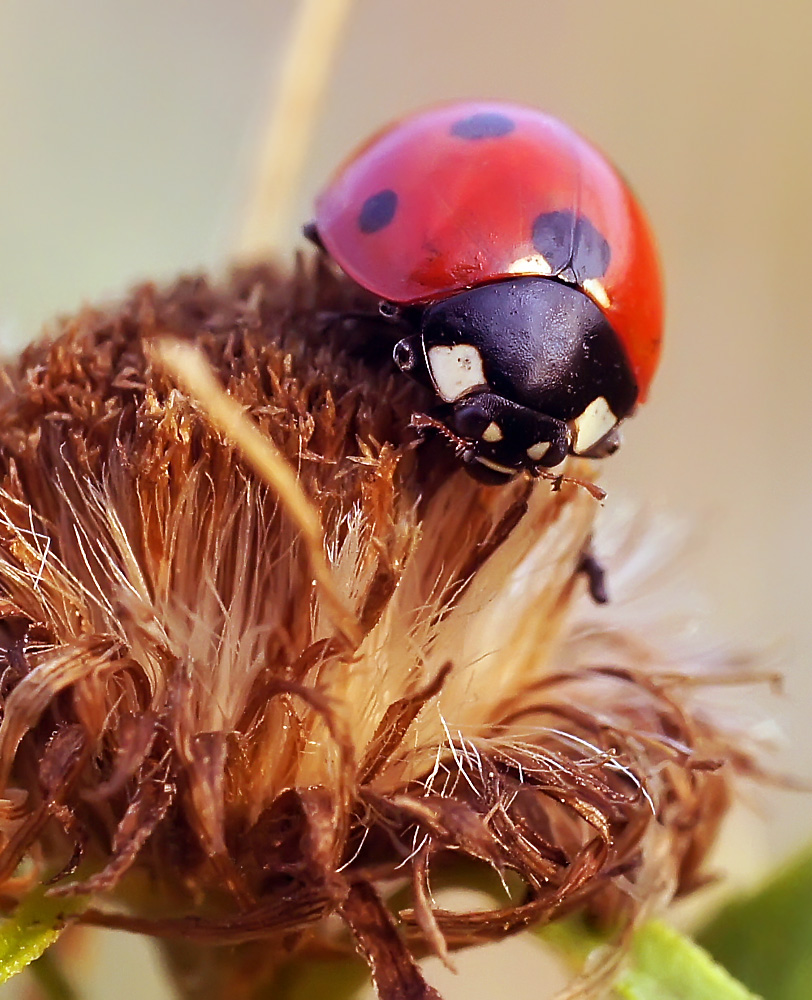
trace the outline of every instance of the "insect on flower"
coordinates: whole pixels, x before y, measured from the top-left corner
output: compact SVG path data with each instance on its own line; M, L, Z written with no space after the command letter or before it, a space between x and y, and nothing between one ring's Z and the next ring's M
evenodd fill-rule
M559 120L531 108L496 102L449 103L413 115L382 130L347 160L317 199L314 222L304 229L357 283L382 299L382 310L408 332L393 348L396 366L437 394L436 416L417 421L420 431L431 427L452 442L471 473L485 482L503 483L524 469L532 474L558 466L570 454L600 459L618 449L620 424L646 396L658 362L662 322L662 295L657 254L643 211L618 173L592 145Z
M418 961L502 938L577 911L625 936L643 914L698 885L735 775L751 762L734 725L706 710L702 685L741 668L715 656L674 649L618 598L605 610L580 601L585 572L595 592L599 568L590 547L599 505L552 470L567 456L599 457L615 449L618 424L646 397L658 358L662 302L656 256L645 220L627 187L599 153L564 125L529 108L481 103L449 105L415 116L381 134L344 167L318 201L312 236L347 273L339 275L320 254L280 268L262 240L241 247L252 260L221 280L183 279L164 289L146 283L123 301L64 320L0 372L0 912L24 916L30 898L56 908L55 935L70 921L160 938L170 976L186 999L294 993L315 966L366 962L381 1000L439 1000ZM369 309L371 292L404 330L393 354L400 372L322 318ZM494 873L512 892L449 910L432 890ZM408 418L455 445L469 473L436 461L434 442L416 450ZM292 201L271 169L265 207ZM632 538L608 551L610 572L638 545ZM307 25L324 23L325 0L309 5ZM550 491L520 472L562 480ZM256 210L259 231L280 214ZM608 982L611 954L598 970Z

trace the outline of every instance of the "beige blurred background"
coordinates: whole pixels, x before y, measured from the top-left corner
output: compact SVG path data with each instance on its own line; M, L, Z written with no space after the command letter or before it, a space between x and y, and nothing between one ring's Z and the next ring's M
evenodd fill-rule
M678 3L581 0L356 0L293 216L305 220L312 195L338 159L377 125L421 104L456 96L495 96L539 105L571 122L609 152L637 188L660 238L668 284L668 336L663 365L650 405L628 429L626 443L609 470L610 504L630 497L648 511L671 511L691 529L690 571L720 632L765 647L786 672L786 696L770 705L784 739L776 765L811 777L812 625L810 594L812 483L810 436L812 365L812 55L812 5L805 0L682 0ZM32 336L50 315L75 309L84 301L115 296L137 279L222 266L237 226L259 126L295 5L293 0L1 0L0 5L0 346L5 353ZM756 790L747 794L759 820L733 824L720 860L741 881L758 877L764 866L812 838L812 796ZM462 980L430 972L449 1000L503 996L507 967L513 1000L539 996L532 945L514 941L498 962L488 949L462 961ZM148 948L120 939L98 945L89 999L162 997Z

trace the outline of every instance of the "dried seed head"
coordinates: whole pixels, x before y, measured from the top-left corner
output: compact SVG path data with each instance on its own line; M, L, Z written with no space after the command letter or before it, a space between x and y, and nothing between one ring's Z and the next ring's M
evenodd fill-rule
M570 608L585 586L578 571L598 507L588 490L518 480L500 489L479 485L458 468L440 440L416 445L408 420L431 403L388 364L392 338L369 302L318 264L300 263L292 279L263 268L237 273L225 287L188 279L163 292L144 286L118 309L84 312L6 368L0 411L0 598L3 716L0 725L0 872L6 896L20 891L14 875L26 857L57 892L94 893L97 903L84 920L212 944L273 938L253 955L252 968L269 967L289 950L347 945L329 916L339 913L371 964L382 996L431 996L411 956L495 938L578 907L604 917L630 917L649 899L693 886L727 800L727 785L716 766L736 754L693 704L680 666L609 619L587 631L574 626ZM291 507L257 475L251 460L161 364L157 341L168 335L200 346L221 384L293 467L322 524L331 581L355 627L342 627ZM451 913L433 907L429 873L462 857L518 876L525 890L514 904L489 911ZM398 881L411 883L412 903L397 926L381 899Z

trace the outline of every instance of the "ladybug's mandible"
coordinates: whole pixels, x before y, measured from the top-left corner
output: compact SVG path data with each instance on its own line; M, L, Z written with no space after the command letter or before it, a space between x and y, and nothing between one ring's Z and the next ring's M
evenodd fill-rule
M413 330L394 347L394 361L402 371L434 390L439 404L431 424L446 432L473 473L487 481L502 482L522 470L533 472L558 465L568 454L602 457L618 448L618 425L646 396L660 355L662 295L657 255L647 222L632 193L612 165L586 140L555 118L530 108L493 101L445 104L410 116L380 131L345 163L317 199L314 223L306 230L360 286L379 296Z

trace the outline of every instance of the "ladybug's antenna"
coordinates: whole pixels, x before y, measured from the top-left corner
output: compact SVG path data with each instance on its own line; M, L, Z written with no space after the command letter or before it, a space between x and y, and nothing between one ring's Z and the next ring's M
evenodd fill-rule
M297 187L329 79L335 55L353 0L301 0L297 3L291 37L286 48L280 75L275 78L255 182L246 203L242 229L235 248L237 255L245 260L261 258L283 250L289 234Z
M583 489L591 495L596 501L601 502L606 498L606 491L590 480L565 475L552 472L547 469L540 468L533 471L532 475L539 478L542 478L553 483L552 488L554 492L559 490L564 483L572 484Z

